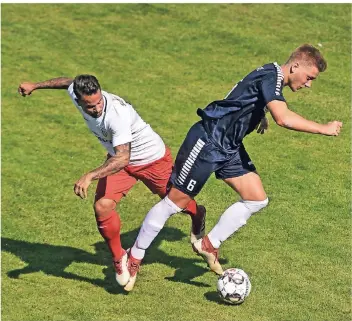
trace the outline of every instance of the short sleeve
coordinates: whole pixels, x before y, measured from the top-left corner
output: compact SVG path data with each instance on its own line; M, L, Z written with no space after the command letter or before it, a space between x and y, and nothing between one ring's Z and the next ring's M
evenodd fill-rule
M267 104L274 100L284 101L285 103L285 98L284 98L282 93L283 87L283 82L282 78L278 77L275 73L271 73L271 74L265 77L261 82L261 90L263 99L266 105Z
M70 83L72 84L68 87L67 91L72 101L76 107L80 110L80 108L76 100L77 97L76 96L74 93L73 88L73 83Z
M72 99L75 99L76 97L73 90L73 83L71 83L67 90L68 92L68 93Z
M109 126L111 130L112 136L112 141L113 147L131 142L132 140L132 123L131 114L129 110L129 106L115 106L114 104L111 116L109 120Z

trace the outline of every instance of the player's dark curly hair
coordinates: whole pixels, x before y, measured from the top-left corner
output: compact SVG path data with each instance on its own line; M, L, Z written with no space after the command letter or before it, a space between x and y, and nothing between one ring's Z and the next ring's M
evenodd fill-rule
M309 44L304 44L299 47L295 49L295 50L291 55L286 63L287 64L297 60L302 61L304 61L307 65L311 66L314 65L318 68L319 72L321 72L325 71L327 67L327 63L318 49L313 46Z
M89 96L98 92L101 88L99 83L96 77L92 75L84 74L80 75L77 75L74 80L73 83L73 89L75 96L76 94L77 99L81 99L82 96L87 95Z

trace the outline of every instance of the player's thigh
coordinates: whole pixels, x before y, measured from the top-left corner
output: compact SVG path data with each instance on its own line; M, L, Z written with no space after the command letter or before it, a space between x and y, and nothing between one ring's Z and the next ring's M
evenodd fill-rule
M167 194L167 188L171 173L172 172L173 162L171 154L170 149L166 147L165 155L162 158L147 165L134 168L129 166L128 170L134 177L142 181L148 188L152 193L157 194L162 198Z
M223 180L230 186L240 195L242 199L249 200L263 200L267 197L259 175L257 174L256 169L250 158L243 145L241 145L236 153L234 153L230 160L219 170L216 173L216 177Z
M174 188L188 195L193 198L199 193L207 181L211 174L215 171L215 167L213 163L205 161L205 160L200 158L192 159L193 164L188 163L191 159L187 158L183 162L179 161L176 161L174 167L170 180L170 182Z
M169 191L168 192L168 198L176 205L180 208L183 209L185 209L189 203L193 198L193 197L183 192L171 185L171 187Z
M122 197L126 196L129 191L136 183L137 179L132 176L123 169L115 174L99 179L96 190L95 203L102 199L110 199L118 203Z
M170 181L173 186L180 191L194 198L199 193L210 176L210 175L220 167L224 157L214 145L208 140L203 128L198 122L192 127L181 146L176 158Z
M255 172L249 172L241 176L223 179L226 183L230 186L240 195L243 200L257 201L261 201L266 199L267 197L259 175Z

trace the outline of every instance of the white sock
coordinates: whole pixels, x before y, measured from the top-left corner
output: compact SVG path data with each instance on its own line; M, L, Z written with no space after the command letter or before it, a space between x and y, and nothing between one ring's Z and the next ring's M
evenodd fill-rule
M144 220L134 245L131 249L131 253L134 258L139 259L143 259L146 250L158 234L165 224L168 218L174 214L183 210L175 204L166 196L165 198L158 203L149 211Z
M262 201L246 201L242 200L233 204L223 213L218 222L210 232L209 231L208 237L214 248L219 248L222 243L241 227L246 224L246 222L252 214L256 212L265 207L268 203L268 199Z

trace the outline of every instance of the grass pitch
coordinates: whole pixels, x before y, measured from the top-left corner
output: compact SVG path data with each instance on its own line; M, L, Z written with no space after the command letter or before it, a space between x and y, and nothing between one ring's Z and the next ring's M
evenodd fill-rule
M2 320L247 320L254 321L293 320L351 320L350 290L351 278L350 172L351 36L351 4L39 4L2 4L2 28ZM23 99L16 92L20 81L40 81L55 77L91 73L97 76L103 88L130 100L140 114L163 138L175 155L189 127L197 120L196 109L222 97L248 72L267 62L283 63L293 49L305 42L322 45L321 49L328 62L328 69L313 84L313 89L293 94L286 88L284 93L291 109L308 118L321 122L339 120L345 123L340 137L323 137L287 131L271 123L269 132L262 136L254 133L245 140L246 146L261 175L271 202L267 208L251 218L248 224L222 246L220 254L225 268L240 267L251 276L252 293L244 304L237 307L220 304L216 294L216 277L208 271L204 262L193 253L188 242L190 219L182 214L172 217L147 254L134 291L126 296L115 283L109 254L96 228L92 208L94 185L89 189L89 201L79 200L72 192L74 182L85 172L104 162L104 150L90 133L64 91L38 91ZM123 245L131 246L146 213L157 200L142 184L138 184L120 204ZM217 222L219 215L238 198L226 185L212 177L197 199L208 207L207 232Z

